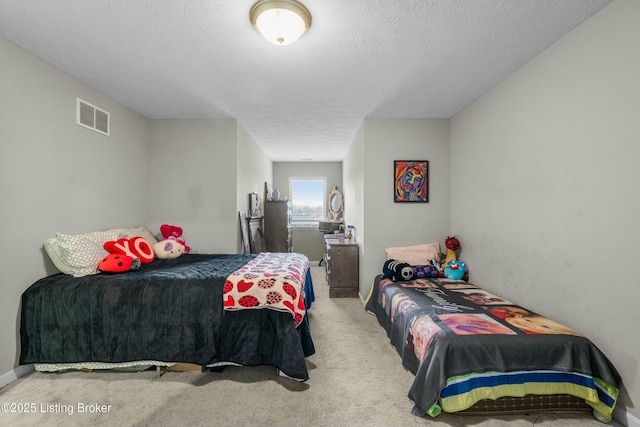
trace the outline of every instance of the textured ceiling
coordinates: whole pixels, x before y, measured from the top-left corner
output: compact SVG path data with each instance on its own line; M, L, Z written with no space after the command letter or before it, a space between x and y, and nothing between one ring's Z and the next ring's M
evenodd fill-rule
M608 3L611 0L302 0L313 16L312 28L296 43L285 47L268 44L252 27L248 17L253 0L0 0L0 35L151 119L237 119L273 161L341 161L363 118L449 118Z

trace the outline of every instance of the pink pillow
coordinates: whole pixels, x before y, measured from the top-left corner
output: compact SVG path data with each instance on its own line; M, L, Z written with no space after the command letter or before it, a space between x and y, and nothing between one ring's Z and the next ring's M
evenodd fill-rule
M422 265L429 264L429 261L434 260L438 263L440 256L440 250L438 241L427 244L422 244L410 246L398 247L390 247L384 248L388 259L392 259L412 265Z

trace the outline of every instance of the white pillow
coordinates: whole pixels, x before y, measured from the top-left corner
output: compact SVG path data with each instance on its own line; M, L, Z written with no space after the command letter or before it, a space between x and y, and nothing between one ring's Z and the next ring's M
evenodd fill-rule
M43 247L57 269L64 273L69 275L73 275L73 268L66 263L60 247L56 238L53 237L48 239L43 242Z
M438 241L433 243L399 247L390 247L384 248L388 259L392 259L412 265L426 265L432 260L439 261L440 255L440 250Z
M146 228L141 226L142 227L126 228L118 228L107 231L115 231L121 234L121 238L123 237L128 239L133 237L140 236L144 238L152 247L158 241Z
M56 233L56 237L60 250L58 255L61 255L62 263L69 267L71 274L76 277L80 277L98 273L98 266L100 262L108 253L103 246L106 241L117 240L124 237L118 229L94 232L76 235L69 235L61 233Z

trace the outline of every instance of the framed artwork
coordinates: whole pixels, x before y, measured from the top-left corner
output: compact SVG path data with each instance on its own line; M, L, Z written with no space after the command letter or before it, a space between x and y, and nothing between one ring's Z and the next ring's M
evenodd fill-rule
M425 203L429 201L428 182L429 165L427 160L394 160L394 202L420 202Z
M251 217L261 217L260 200L259 195L256 193L249 193L249 209L248 216Z
M272 200L274 188L273 187L271 183L265 182L265 199L266 201L270 201Z
M239 218L241 231L242 243L242 253L247 254L251 253L250 248L250 242L248 226L247 215L246 211L239 211Z

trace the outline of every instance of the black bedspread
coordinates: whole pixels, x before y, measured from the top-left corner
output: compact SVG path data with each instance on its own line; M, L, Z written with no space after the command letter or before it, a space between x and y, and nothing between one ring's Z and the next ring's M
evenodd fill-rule
M115 363L142 360L191 363L205 365L220 362L231 362L247 365L274 365L292 378L309 379L304 357L315 353L307 319L296 330L291 314L272 310L259 310L228 312L223 311L223 285L228 276L256 255L214 255L188 254L173 260L156 260L137 271L120 274L102 274L77 278L62 274L53 275L39 280L24 292L22 298L20 363L68 363L94 361Z
M569 394L582 398L597 411L604 420L610 419L617 400L621 379L614 366L592 342L574 330L464 281L433 278L394 282L379 275L375 279L366 307L369 312L374 313L401 357L403 366L416 375L408 396L414 403L413 413L420 415L428 414L434 416L442 409L453 412L465 409L484 398L495 399L502 396L523 396L527 394Z

